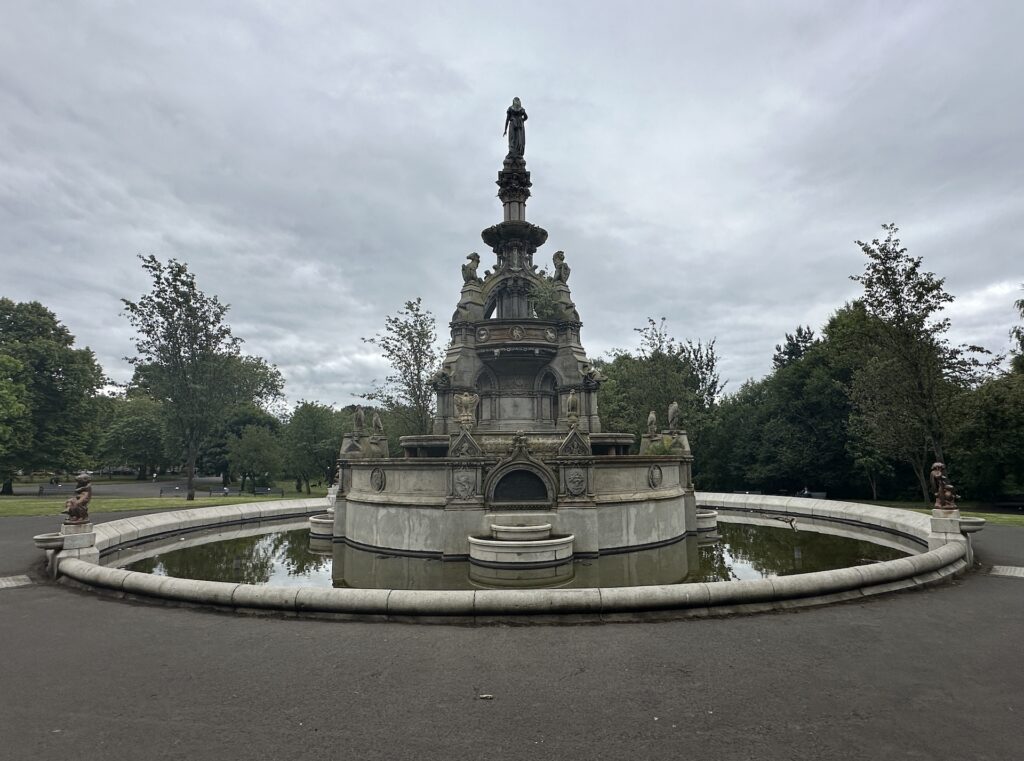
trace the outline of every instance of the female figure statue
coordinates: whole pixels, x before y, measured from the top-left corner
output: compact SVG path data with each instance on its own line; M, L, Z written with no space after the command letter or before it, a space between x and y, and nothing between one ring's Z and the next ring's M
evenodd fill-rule
M512 104L507 110L504 135L508 135L509 150L507 155L523 157L525 149L525 127L524 123L528 117L522 106L519 98L515 97Z

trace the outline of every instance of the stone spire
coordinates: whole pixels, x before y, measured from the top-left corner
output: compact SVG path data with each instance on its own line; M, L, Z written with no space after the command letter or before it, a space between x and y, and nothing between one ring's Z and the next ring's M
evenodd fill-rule
M503 204L503 221L482 231L482 239L498 257L493 274L510 280L504 284L497 299L496 308L499 316L509 318L529 318L528 298L531 289L530 278L538 277L534 274L533 254L547 239L547 231L526 221L525 207L532 185L524 156L526 112L516 98L507 112L506 129L509 139L509 151L498 174L497 184L499 188L498 196Z

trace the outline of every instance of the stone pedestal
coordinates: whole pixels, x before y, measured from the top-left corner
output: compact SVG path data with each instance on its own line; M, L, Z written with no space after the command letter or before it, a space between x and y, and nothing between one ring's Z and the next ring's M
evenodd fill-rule
M950 509L934 508L932 512L930 532L928 539L928 550L936 549L950 543L963 543L966 547L965 559L969 566L973 565L973 549L968 536L961 532L961 518L959 509Z
M384 458L389 457L389 448L387 436L379 434L369 434L363 431L344 433L339 458L344 460L357 459Z
M691 455L691 452L686 431L670 431L666 430L659 433L651 433L643 434L641 438L639 455L648 454L652 447L656 449L653 454Z
M86 562L99 563L99 553L95 546L96 535L91 522L62 524L60 532L35 537L36 545L46 549L47 563L47 571L51 578L56 578L59 574L59 566L64 559L71 558L81 559Z

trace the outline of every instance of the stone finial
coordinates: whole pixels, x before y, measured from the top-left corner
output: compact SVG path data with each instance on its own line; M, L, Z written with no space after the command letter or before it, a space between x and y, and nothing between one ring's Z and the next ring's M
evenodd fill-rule
M354 421L354 427L356 432L362 432L365 428L365 413L361 405L357 405L355 409L353 417Z
M647 418L647 431L649 434L653 434L657 433L657 420L655 411L651 410Z
M678 431L679 429L680 417L679 406L676 401L672 401L669 405L667 414L668 422L668 427L670 431Z
M372 417L372 428L375 435L384 435L384 427L381 419L378 410L374 409Z

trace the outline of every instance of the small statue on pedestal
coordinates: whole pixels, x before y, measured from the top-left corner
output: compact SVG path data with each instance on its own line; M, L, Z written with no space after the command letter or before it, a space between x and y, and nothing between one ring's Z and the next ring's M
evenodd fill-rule
M570 390L566 403L567 420L572 428L578 424L579 416L579 401L575 389L570 389Z
M354 412L354 424L355 432L360 433L365 429L365 412L361 406L357 405Z
M654 410L650 410L647 420L647 430L648 434L657 434L657 423L656 414Z
M565 256L563 251L556 251L553 256L553 272L552 279L556 282L567 283L571 272L569 265L565 261Z
M372 427L374 435L384 435L384 428L378 410L374 409L372 417Z
M480 261L479 256L475 251L466 257L469 263L463 264L461 269L464 283L480 283L483 281L477 276L477 271Z
M455 409L455 416L459 424L463 428L471 428L476 419L476 412L480 399L479 394L467 392L465 392L454 395Z
M72 524L79 524L89 522L88 507L92 494L91 477L83 472L76 477L76 484L75 495L66 501L64 513L69 516L65 523Z
M957 495L954 487L947 477L944 463L940 462L936 462L932 466L930 477L932 487L935 494L935 499L934 508L946 510L954 510L958 509L956 503Z
M679 406L676 401L672 401L668 408L668 427L669 431L678 431L679 429L680 416L679 411Z

